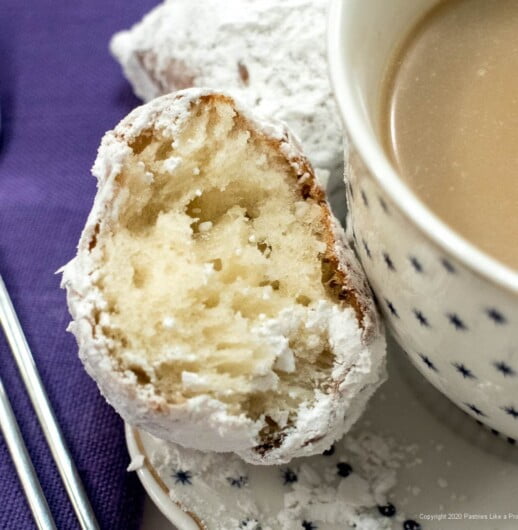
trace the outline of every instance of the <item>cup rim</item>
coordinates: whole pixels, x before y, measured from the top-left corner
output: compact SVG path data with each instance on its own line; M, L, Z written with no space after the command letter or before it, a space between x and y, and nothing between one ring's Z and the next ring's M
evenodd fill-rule
M328 16L327 37L327 52L328 66L331 84L343 123L353 144L373 177L403 214L440 248L483 278L518 295L518 273L481 250L452 229L429 209L400 178L390 162L383 149L363 118L359 108L354 103L353 90L354 84L351 78L351 70L342 59L342 32L345 4L344 0L331 0Z

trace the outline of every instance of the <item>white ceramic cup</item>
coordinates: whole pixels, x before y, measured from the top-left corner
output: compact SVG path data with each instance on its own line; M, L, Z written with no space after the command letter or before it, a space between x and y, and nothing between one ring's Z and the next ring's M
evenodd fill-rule
M379 304L394 335L424 376L461 408L483 423L513 439L518 439L518 274L476 248L436 217L412 192L399 177L386 156L379 138L379 127L382 80L394 51L417 22L438 0L332 0L329 21L328 56L333 87L348 138L346 153L346 183L349 213L348 233L354 243ZM518 238L508 244L518 244Z

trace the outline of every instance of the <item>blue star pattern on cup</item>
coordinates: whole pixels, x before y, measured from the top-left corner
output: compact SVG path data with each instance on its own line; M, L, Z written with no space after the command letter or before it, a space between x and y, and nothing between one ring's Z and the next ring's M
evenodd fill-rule
M480 416L484 417L485 415L485 413L479 408L476 405L467 403L464 405L478 416Z
M440 262L446 271L451 274L455 274L456 273L456 269L455 268L449 260L445 258L441 258Z
M361 190L361 194L362 200L364 204L367 208L369 207L369 203L366 195L364 190Z
M499 325L503 325L507 323L507 320L503 314L498 310L494 308L488 308L486 311L487 316L496 324Z
M395 272L396 270L396 268L392 259L388 253L387 252L383 252L383 258L386 265L389 270Z
M510 365L503 361L499 361L494 363L494 367L502 374L506 377L512 377L516 376L516 372L515 371Z
M446 315L450 323L453 325L455 329L460 331L464 331L468 329L466 325L457 314L453 313L449 313Z
M354 146L350 146L346 188L348 203L347 230L356 236L356 249L377 300L396 339L425 376L435 386L472 417L499 431L505 438L518 439L518 422L514 422L518 399L514 403L508 399L516 397L516 387L511 386L518 376L518 351L515 347L518 336L516 302L507 289L471 270L454 253L441 249L441 242L433 240L424 228L409 221L377 178L373 176Z
M428 320L421 310L417 309L413 309L413 312L415 317L418 321L421 326L426 327L430 327L430 324Z
M463 378L468 379L476 379L476 377L471 370L466 367L463 363L452 363L452 364L457 371L461 374Z
M512 405L507 406L503 407L503 410L514 419L518 419L518 409Z
M379 201L380 205L385 213L385 214L389 215L389 209L387 204L385 200L381 197L379 197Z
M366 255L370 258L372 258L371 252L369 247L365 240L363 239L362 241L363 245Z
M390 312L394 317L399 318L399 315L397 310L391 301L385 299L385 302Z
M422 273L423 271L423 267L421 263L415 256L411 256L409 259L410 262L412 266L417 273Z
M438 372L438 370L435 365L430 359L430 358L422 354L419 354L419 356L425 365L430 369L436 372Z

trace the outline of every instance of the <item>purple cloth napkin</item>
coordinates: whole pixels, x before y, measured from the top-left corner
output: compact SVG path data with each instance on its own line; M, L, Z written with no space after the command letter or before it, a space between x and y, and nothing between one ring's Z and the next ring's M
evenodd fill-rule
M0 148L0 268L31 346L44 383L102 529L129 529L138 527L141 518L143 491L136 476L125 471L129 461L125 446L122 421L100 395L78 360L76 342L65 330L69 320L64 293L59 287L60 278L53 273L74 255L77 242L94 197L95 181L90 172L102 135L138 104L118 65L109 55L108 42L113 32L131 26L159 0L89 0L85 2L71 2L63 0L0 0L0 104L2 112L2 142ZM59 529L79 528L3 337L0 332L0 371L51 509ZM0 435L0 529L31 529L34 525L3 440Z

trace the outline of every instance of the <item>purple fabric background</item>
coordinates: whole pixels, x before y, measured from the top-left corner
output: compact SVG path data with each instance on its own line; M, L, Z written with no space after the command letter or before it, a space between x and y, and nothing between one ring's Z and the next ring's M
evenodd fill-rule
M90 172L102 134L113 126L138 103L115 61L109 56L108 45L111 34L139 20L159 0L90 0L82 2L59 0L0 0L0 104L2 111L2 143L0 149L0 270L11 294L50 398L102 528L111 530L137 528L140 522L144 494L136 476L125 471L128 461L121 420L104 401L80 364L74 339L65 331L69 317L55 271L72 257L95 192L95 181ZM7 348L4 338L0 332L0 372L20 423L22 431L59 529L70 529L78 527ZM0 435L0 528L26 530L34 526L3 440Z

